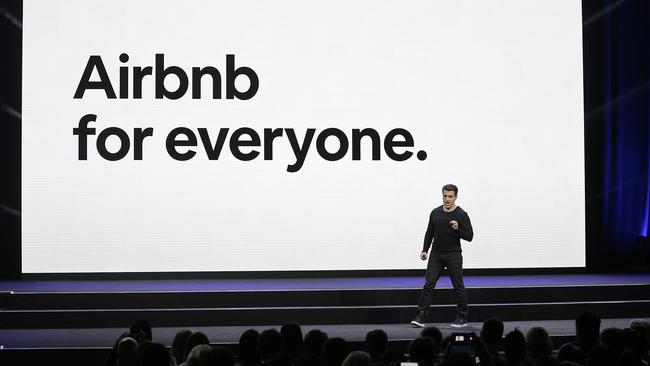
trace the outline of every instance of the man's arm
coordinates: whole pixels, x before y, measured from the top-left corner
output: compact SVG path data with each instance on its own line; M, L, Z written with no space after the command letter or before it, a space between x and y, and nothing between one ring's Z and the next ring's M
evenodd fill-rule
M429 251L434 235L434 227L433 212L431 212L429 219L428 226L425 234L422 252L424 253Z
M472 241L474 235L473 230L471 223L471 221L467 213L465 212L462 219L462 222L459 228L459 234L460 238L470 242Z

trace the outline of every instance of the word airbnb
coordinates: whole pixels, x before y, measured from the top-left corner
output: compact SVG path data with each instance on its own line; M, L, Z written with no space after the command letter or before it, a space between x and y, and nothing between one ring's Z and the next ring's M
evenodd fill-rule
M192 67L190 77L181 67L173 65L165 67L164 54L155 54L155 66L133 67L131 71L132 79L132 98L141 100L143 93L143 80L153 78L155 99L178 99L184 96L191 83L192 99L201 99L201 81L207 75L212 82L212 99L222 99L222 74L217 68L210 66L202 67ZM250 99L256 94L259 87L259 79L256 73L252 68L244 66L240 67L235 67L235 55L230 54L226 56L226 99L235 99L246 100ZM74 95L74 99L82 99L87 90L97 89L103 91L108 99L117 99L115 90L102 59L100 55L93 55L89 58ZM120 66L119 71L118 95L120 99L129 99L129 90L130 71L128 66ZM249 80L249 89L242 91L236 89L235 82L236 77L244 77ZM174 90L168 90L165 85L165 79L170 75L174 75L179 81L178 87ZM118 59L123 63L129 62L128 54L122 53ZM99 81L90 80L95 71L99 77Z
M382 150L389 159L396 161L406 161L415 154L408 149L414 147L414 139L410 132L402 128L394 128L383 136L373 128L351 129L351 135L337 128L326 128L317 132L315 128L306 128L297 133L293 128L264 128L260 131L250 127L242 127L232 130L228 128L199 128L195 129L179 126L171 130L165 137L165 147L169 156L178 161L188 161L203 151L209 160L218 160L227 144L231 156L240 161L251 161L261 156L265 160L273 160L274 145L285 144L284 148L290 147L296 161L286 167L288 172L297 172L302 168L312 145L319 156L326 161L337 161L345 158L351 149L351 160L361 160L362 141L372 160L381 160ZM210 99L221 99L224 93L226 100L249 100L255 96L259 88L260 80L257 72L247 66L236 66L234 54L226 54L226 69L221 71L212 66L193 67L187 72L177 65L165 65L165 54L155 54L154 66L119 66L119 81L111 80L100 55L89 56L73 98L82 100L87 92L105 94L107 99L142 99L144 84L153 85L153 93L146 93L158 99L179 99L189 93L192 99L201 99L201 82L211 82L212 90ZM118 127L107 127L99 131L89 123L97 123L97 115L88 113L81 117L77 127L73 128L73 135L78 137L78 160L87 160L89 139L94 135L97 152L104 160L115 161L122 160L133 150L133 160L143 160L145 144L154 134L154 127L136 128L130 133ZM178 86L169 91L164 80L171 75L179 81ZM237 77L249 82L247 86L240 89L234 84ZM107 148L108 138L119 143L116 151L112 143L112 151ZM119 57L120 63L125 64L129 61L129 54L123 53ZM426 160L427 154L421 149L416 155L419 160ZM95 74L100 80L91 80Z
M389 131L384 138L382 145L380 133L371 128L352 129L351 140L343 130L335 128L327 128L317 133L315 128L307 128L303 136L298 137L293 128L264 128L261 134L252 128L243 127L232 130L224 127L214 131L199 127L195 131L186 127L177 127L167 134L165 147L171 158L181 161L189 160L197 156L197 150L202 149L209 160L219 160L227 140L231 156L241 161L251 161L262 155L264 160L273 160L274 141L286 139L294 154L295 162L287 166L287 172L296 172L301 169L313 143L319 156L328 161L337 161L343 159L351 149L351 160L361 160L361 150L362 140L367 141L363 144L371 150L372 160L380 160L382 147L387 157L396 161L404 161L412 157L413 153L405 148L414 147L414 139L408 131L402 128L396 128ZM87 160L88 138L97 134L96 145L99 155L106 160L115 161L125 158L131 149L131 140L133 140L133 160L142 160L145 140L154 134L154 128L135 128L131 136L120 127L108 127L97 133L97 129L89 127L89 122L96 122L97 115L87 114L79 120L79 126L73 129L73 135L78 136L78 160ZM106 145L107 139L114 135L119 141L119 148L114 152L109 151ZM326 141L330 139L335 140L338 144L336 148L326 147ZM426 159L426 151L419 151L416 157L420 160Z

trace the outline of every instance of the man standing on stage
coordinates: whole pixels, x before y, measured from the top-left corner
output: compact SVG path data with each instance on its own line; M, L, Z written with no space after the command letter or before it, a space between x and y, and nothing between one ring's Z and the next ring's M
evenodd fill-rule
M418 327L424 327L426 318L432 299L432 294L436 284L444 268L448 269L457 300L457 316L451 327L463 327L467 325L468 306L467 301L467 293L463 282L462 265L463 260L461 251L460 238L470 242L473 238L473 231L468 214L460 207L455 204L459 188L452 184L448 184L442 187L443 205L432 210L424 240L423 251L419 254L422 261L427 259L429 249L433 245L426 272L426 280L418 304L418 312L415 318L411 321L411 325Z

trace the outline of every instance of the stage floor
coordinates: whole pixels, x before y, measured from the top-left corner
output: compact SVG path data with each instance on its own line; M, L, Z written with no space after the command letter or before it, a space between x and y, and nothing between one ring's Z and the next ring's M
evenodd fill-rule
M369 330L380 328L387 332L391 341L403 343L418 336L420 329L411 327L408 322L415 313L415 305L424 280L423 276L391 277L282 279L193 279L171 280L40 280L0 281L0 286L4 307L0 311L0 348L11 349L37 348L42 349L102 348L111 347L116 339L134 319L148 319L154 326L154 340L169 346L177 330L187 328L204 332L214 344L235 344L244 331L251 328L261 330L281 326L283 322L297 321L303 324L303 333L319 328L332 337L341 337L352 342L362 342ZM575 334L573 318L582 311L592 311L603 317L602 329L610 327L626 328L634 318L648 318L650 273L638 274L470 275L465 276L465 283L470 292L470 320L480 321L495 316L505 320L506 332L518 327L523 333L535 326L543 326L560 343ZM445 334L455 331L447 322L453 320L456 305L448 276L443 276L439 282L431 322ZM481 322L470 322L470 326L462 331L480 331Z
M283 279L194 279L172 280L40 280L0 281L0 291L7 292L149 292L185 292L246 291L312 290L348 289L352 290L375 289L407 289L420 288L423 284L424 276L413 276L409 277L382 277ZM579 274L549 275L465 276L465 285L469 288L539 287L614 285L627 285L650 284L650 272L640 274ZM452 288L449 277L443 275L438 282L437 288Z
M41 348L111 348L118 336L129 329L119 328L87 328L83 329L3 329L0 333L0 347L7 349ZM390 342L411 340L419 336L422 328L414 328L407 324L349 324L347 325L310 325L302 326L303 334L313 329L319 329L327 333L329 337L341 337L351 342L363 342L368 331L375 329L383 329L388 334ZM544 327L552 337L570 337L575 335L574 320L549 320L547 321L530 321L504 322L505 334L516 328L525 334L532 327ZM275 326L229 326L189 327L187 328L205 333L212 344L235 344L244 331L251 328L260 331L274 327L279 330L281 325ZM152 330L154 341L170 346L175 333L182 328L172 327L159 327ZM627 328L633 319L603 319L601 329L612 327ZM432 323L431 325L438 327L445 336L460 330L450 327L449 323ZM480 333L482 323L476 322L470 322L468 327L459 331Z

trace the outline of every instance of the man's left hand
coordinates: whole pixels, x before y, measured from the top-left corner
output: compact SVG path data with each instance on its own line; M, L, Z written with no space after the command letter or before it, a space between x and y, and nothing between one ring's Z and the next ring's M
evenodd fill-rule
M451 226L453 230L458 230L459 226L458 222L455 220L451 220L449 223Z

